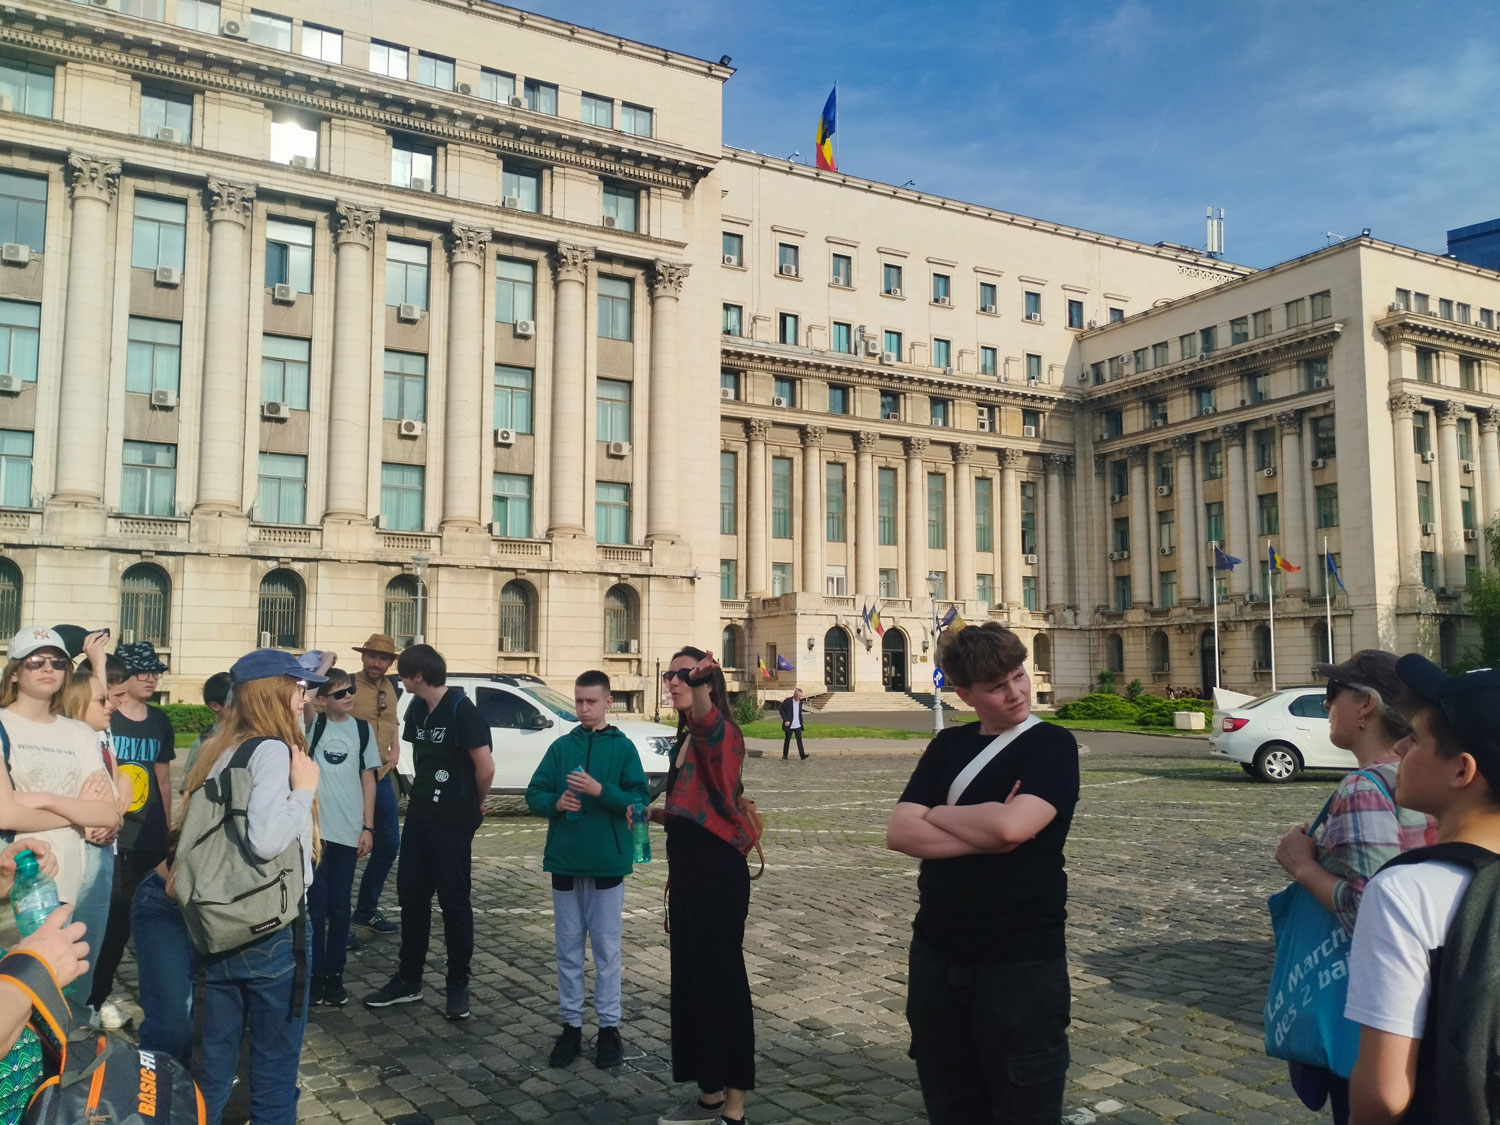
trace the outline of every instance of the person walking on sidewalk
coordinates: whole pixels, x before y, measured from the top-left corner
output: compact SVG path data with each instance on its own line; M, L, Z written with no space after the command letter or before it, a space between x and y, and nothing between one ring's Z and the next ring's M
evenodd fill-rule
M397 655L395 642L390 636L376 633L354 651L361 655L361 667L352 673L353 717L370 725L381 763L376 772L376 799L373 823L373 841L351 917L352 924L381 935L397 932L398 924L383 915L378 905L400 845L400 827L395 773L400 751L396 705L398 694L387 675Z
M784 731L783 750L783 760L788 760L791 739L795 737L800 759L805 760L808 756L803 745L804 715L803 690L797 687L792 695L780 704L780 714Z

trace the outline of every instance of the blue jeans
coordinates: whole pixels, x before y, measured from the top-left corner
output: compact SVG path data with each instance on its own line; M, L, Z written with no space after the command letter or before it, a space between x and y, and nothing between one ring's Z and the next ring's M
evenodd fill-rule
M347 956L347 942L350 925L350 904L357 849L325 840L313 883L308 895L308 908L312 946L312 973L321 976L340 976L344 972Z
M400 828L394 769L386 778L377 780L372 851L368 856L355 907L355 915L366 919L378 909L379 901L390 871L396 860L400 843Z
M140 999L144 1014L138 1037L141 1049L165 1052L187 1066L190 1060L193 1032L193 992L199 961L177 902L167 893L162 877L153 872L143 880L133 899L130 915L135 947Z
M218 1125L231 1094L243 1036L247 1031L250 1041L250 1119L258 1125L295 1125L298 1096L298 1068L307 1018L307 980L304 974L301 1005L294 1005L295 958L292 926L288 926L233 952L205 959L201 1055L202 1087L209 1125Z
M88 947L89 969L65 990L70 1003L79 1004L85 1003L91 993L95 970L108 919L115 869L115 856L111 847L103 847L85 842L83 875L77 900L74 905L73 920L86 923L85 940Z

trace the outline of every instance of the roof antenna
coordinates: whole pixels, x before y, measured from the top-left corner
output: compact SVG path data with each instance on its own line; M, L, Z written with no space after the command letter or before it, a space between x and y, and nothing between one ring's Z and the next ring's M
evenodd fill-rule
M1222 208L1215 208L1209 205L1206 209L1206 245L1205 256L1211 259L1218 260L1224 257L1224 213Z

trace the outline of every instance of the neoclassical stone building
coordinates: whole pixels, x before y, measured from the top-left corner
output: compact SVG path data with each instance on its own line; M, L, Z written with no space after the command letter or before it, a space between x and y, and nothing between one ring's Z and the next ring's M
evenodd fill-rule
M457 667L568 677L602 665L630 708L651 709L658 663L685 640L721 646L742 688L877 691L928 684L934 615L1006 620L1033 644L1042 698L1076 695L1106 666L1161 686L1212 682L1210 543L1246 561L1221 585L1221 672L1232 687L1269 683L1265 540L1303 568L1275 592L1279 678L1301 680L1324 645L1323 538L1348 586L1332 606L1334 649L1378 643L1459 656L1466 569L1487 563L1479 530L1499 507L1500 275L1363 237L1264 271L724 148L719 105L729 67L498 6L429 0L250 8L240 0L27 0L0 23L0 635L22 621L100 623L164 649L176 699L254 644L348 649L376 629L438 643ZM864 627L868 607L879 606L884 636Z

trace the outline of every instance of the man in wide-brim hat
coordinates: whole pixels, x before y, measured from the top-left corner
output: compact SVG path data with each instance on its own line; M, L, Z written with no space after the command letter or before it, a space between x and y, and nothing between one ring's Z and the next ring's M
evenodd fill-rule
M399 755L399 739L396 713L397 693L387 675L398 654L396 643L389 635L373 633L363 646L354 648L361 657L361 668L351 674L354 693L353 716L370 724L374 732L382 763L377 775L372 848L360 886L352 917L353 923L379 934L395 933L399 927L395 921L385 918L379 909L379 900L398 851L400 834L394 773Z

